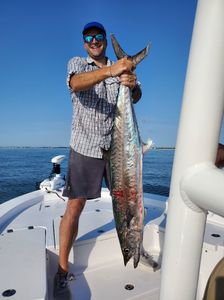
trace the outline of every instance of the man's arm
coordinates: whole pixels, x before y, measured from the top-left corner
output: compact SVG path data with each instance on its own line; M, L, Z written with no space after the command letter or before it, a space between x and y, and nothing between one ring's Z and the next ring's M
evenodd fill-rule
M140 99L142 95L142 92L140 87L137 83L136 86L132 89L132 93L133 103L137 103Z
M69 83L72 90L76 92L78 91L82 91L87 90L95 85L100 82L106 79L106 78L119 76L125 72L127 72L132 73L132 69L134 69L134 63L126 58L119 59L116 63L111 66L106 66L94 71L79 73L81 74L75 74L71 76L70 81Z
M97 70L86 72L85 72L78 74L74 74L71 76L69 84L71 88L74 92L83 91L87 90L95 85L100 82L104 80L109 77L110 77L110 67L104 67L102 68Z

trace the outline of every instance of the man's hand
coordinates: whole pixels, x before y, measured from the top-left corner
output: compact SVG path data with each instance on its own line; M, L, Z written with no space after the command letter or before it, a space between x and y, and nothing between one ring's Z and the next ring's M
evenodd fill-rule
M136 86L136 80L137 80L136 76L134 72L135 68L135 64L130 60L126 57L123 58L119 60L114 64L110 67L111 76L116 77L114 76L119 76L119 79L122 85L124 85L132 89Z
M120 81L122 85L124 85L130 88L132 92L132 95L133 103L137 103L140 98L141 98L142 94L141 89L137 83L137 78L134 72L131 72L127 73L123 73L119 78Z
M121 84L122 84L130 88L131 89L133 89L136 85L136 75L134 73L130 72L131 73L124 73L119 77Z
M124 73L132 73L132 72L135 68L135 64L130 60L126 57L123 58L119 60L110 67L111 76L114 77L119 76Z

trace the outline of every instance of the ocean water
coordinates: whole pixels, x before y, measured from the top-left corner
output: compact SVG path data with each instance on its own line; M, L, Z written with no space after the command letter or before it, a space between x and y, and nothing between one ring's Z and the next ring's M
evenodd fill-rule
M50 175L52 168L51 158L57 155L66 155L66 159L61 163L61 170L62 174L66 174L68 160L69 148L0 148L0 204L13 198L32 191L36 190L36 183L40 182ZM159 150L152 150L144 156L143 165L143 188L144 192L168 196L169 192L170 181L172 168L174 151L172 150Z

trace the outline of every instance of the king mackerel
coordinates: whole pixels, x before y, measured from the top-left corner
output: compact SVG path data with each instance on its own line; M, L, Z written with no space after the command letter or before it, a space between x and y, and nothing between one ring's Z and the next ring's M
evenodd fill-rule
M111 146L108 157L110 166L111 186L111 191L113 206L113 210L116 227L125 266L132 256L135 269L138 265L141 253L146 257L152 266L156 268L156 264L152 259L143 249L142 244L143 239L144 219L143 186L142 188L142 163L143 153L150 149L152 141L148 140L147 144L142 143L140 136L132 100L131 91L127 86L120 85L117 103L117 107L113 129ZM116 55L118 59L126 57L134 62L135 66L147 55L149 49L149 45L134 56L128 56L122 49L113 35L111 35L112 44Z

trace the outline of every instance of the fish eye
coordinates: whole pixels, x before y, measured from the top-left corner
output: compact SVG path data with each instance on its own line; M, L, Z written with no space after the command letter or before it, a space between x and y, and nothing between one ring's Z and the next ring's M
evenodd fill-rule
M125 254L128 254L129 253L129 249L128 248L124 248L123 250Z

